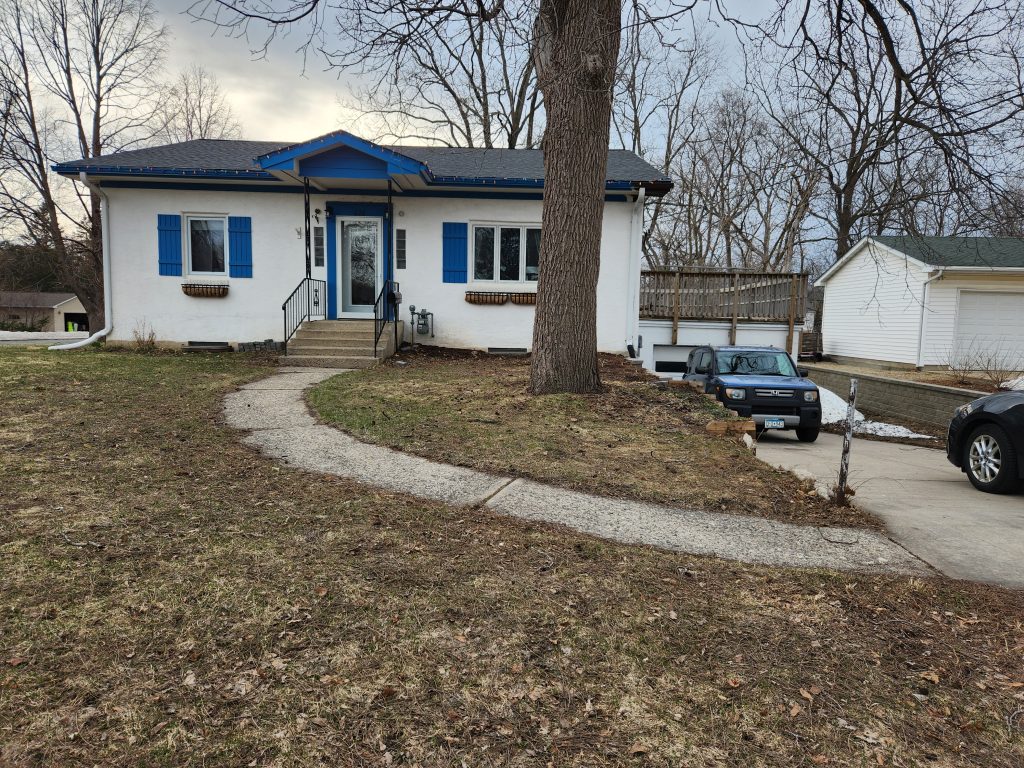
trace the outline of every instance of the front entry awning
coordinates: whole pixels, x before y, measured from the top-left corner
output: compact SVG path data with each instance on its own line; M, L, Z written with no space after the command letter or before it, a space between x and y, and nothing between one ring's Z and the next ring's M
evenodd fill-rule
M340 130L314 139L282 148L256 158L260 167L281 180L292 183L305 179L317 190L326 190L342 186L370 191L387 190L389 180L402 189L425 188L431 172L425 164L382 146Z

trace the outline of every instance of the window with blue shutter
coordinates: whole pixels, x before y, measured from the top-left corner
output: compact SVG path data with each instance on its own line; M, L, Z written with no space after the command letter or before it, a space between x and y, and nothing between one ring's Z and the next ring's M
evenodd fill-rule
M444 222L443 227L443 283L467 283L468 264L468 224L460 222Z
M249 278L253 277L251 222L251 217L228 217L229 241L229 272L231 278Z
M177 214L158 214L158 243L159 275L164 276L182 276L182 269L181 215Z

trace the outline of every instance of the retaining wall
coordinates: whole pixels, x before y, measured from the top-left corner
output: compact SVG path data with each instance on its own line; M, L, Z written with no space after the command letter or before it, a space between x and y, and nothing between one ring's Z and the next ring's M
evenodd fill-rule
M844 399L848 396L851 377L859 379L857 403L857 408L873 417L886 420L907 421L932 426L943 434L956 408L986 394L982 392L955 388L860 373L849 373L831 368L824 368L812 365L801 365L808 369L811 379L820 386L833 391Z

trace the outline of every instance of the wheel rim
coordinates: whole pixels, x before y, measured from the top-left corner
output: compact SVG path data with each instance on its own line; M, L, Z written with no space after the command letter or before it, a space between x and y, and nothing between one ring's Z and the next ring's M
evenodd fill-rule
M975 478L984 483L990 483L998 477L1001 466L1001 454L998 442L991 435L983 434L976 437L971 445L969 455L970 469Z

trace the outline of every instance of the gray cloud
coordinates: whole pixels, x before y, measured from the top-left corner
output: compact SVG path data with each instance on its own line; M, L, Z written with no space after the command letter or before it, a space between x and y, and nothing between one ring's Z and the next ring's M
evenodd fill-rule
M282 36L271 45L264 58L255 58L250 51L254 45L206 22L197 22L185 13L191 3L187 0L155 0L155 6L171 33L167 57L168 77L192 64L198 64L216 76L229 101L247 139L264 140L299 141L340 128L352 129L356 116L344 112L338 101L351 101L354 79L350 75L325 70L323 61L312 56L306 62L304 71L302 56L295 50L299 42L296 36Z

